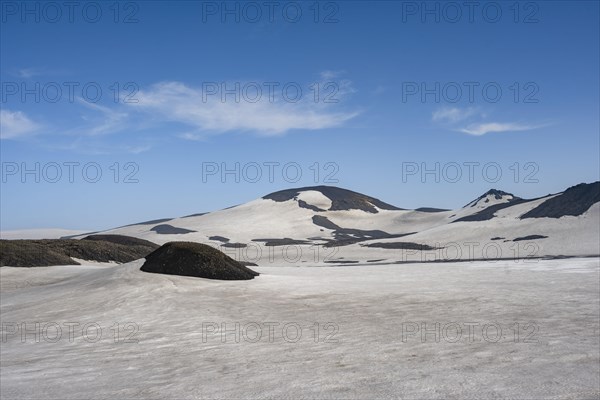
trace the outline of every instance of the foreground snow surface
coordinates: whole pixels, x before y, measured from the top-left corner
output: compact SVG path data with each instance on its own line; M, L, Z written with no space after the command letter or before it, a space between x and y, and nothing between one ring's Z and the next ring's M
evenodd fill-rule
M40 268L0 268L2 337L0 364L2 399L199 398L359 398L480 399L513 398L596 398L600 395L599 338L599 258L557 260L476 262L328 267L255 267L262 275L251 281L226 282L139 272L143 260L119 266L101 265L63 266ZM228 332L221 336L222 322ZM82 335L83 325L87 324L87 334Z

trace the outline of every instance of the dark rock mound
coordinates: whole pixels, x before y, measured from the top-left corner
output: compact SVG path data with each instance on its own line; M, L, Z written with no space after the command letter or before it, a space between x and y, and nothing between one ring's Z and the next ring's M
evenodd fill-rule
M251 270L220 251L210 246L198 243L190 242L170 242L165 244L147 256L146 261L140 270L147 272L222 280L249 280L260 274Z
M364 246L367 247L389 249L415 250L425 251L438 249L436 247L432 247L428 245L421 244L410 242L377 242L375 243L368 244Z
M167 224L163 224L155 226L150 230L155 232L158 234L184 234L196 232L196 231L183 228L174 227L174 226Z
M549 236L539 235L527 235L529 236L520 237L513 239L514 242L521 241L530 240L543 239L548 237Z
M540 218L544 217L551 218L559 218L566 215L573 216L577 216L582 214L588 210L592 205L600 201L600 181L588 184L583 183L569 188L561 194L555 197L549 199L539 205L521 216L520 219L533 218Z
M312 242L304 240L299 240L288 238L283 238L281 239L254 239L251 241L258 242L264 242L266 247L267 246L277 246L298 245L307 245L312 244Z
M93 235L89 235L82 239L83 240L102 241L119 244L127 246L143 246L151 248L153 250L159 247L158 245L152 242L134 237L122 235L108 234L97 234Z
M0 266L27 267L33 267L59 265L80 265L72 257L90 261L105 262L113 261L120 263L130 262L144 257L159 246L147 241L120 235L94 235L85 240L63 239L23 240L0 240ZM103 240L102 236L107 236Z
M57 249L47 245L41 240L0 240L0 266L25 267L34 267L58 265L78 265L80 264L72 259L59 248Z
M263 199L268 199L279 202L282 202L294 199L302 192L311 190L320 192L331 200L332 204L329 210L348 210L357 209L372 213L378 212L375 206L381 209L390 210L402 210L402 209L383 202L378 199L359 193L337 187L329 186L315 186L284 190L272 193L263 197ZM312 206L315 211L325 211ZM309 208L306 203L300 207Z

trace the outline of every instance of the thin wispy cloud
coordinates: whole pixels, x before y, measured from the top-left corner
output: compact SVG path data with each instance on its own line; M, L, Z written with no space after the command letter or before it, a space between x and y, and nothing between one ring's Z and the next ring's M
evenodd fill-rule
M17 139L37 133L42 126L31 119L24 113L19 111L13 111L4 109L0 111L0 139Z
M281 85L273 98L266 87L256 102L243 97L236 100L235 95L228 94L223 100L221 93L206 93L206 88L188 86L184 83L173 81L157 83L135 94L137 102L108 104L92 103L81 98L76 98L75 104L80 106L75 113L76 118L67 119L70 126L51 124L44 126L46 140L59 144L55 139L63 136L70 139L70 144L62 144L77 150L89 145L94 148L100 148L100 137L107 137L104 142L113 141L107 136L119 134L128 134L132 141L140 132L161 130L167 128L172 137L193 141L203 141L212 135L230 132L247 132L262 136L281 136L293 130L318 130L337 127L361 114L359 110L350 110L341 102L355 91L350 80L337 79L333 88L326 85L332 81L319 81L320 95L317 100L307 84L302 87L302 96L295 102L283 99ZM2 139L16 139L37 132L42 127L22 112L2 110ZM149 146L131 146L126 152L146 151ZM342 72L326 72L319 74L320 78L332 78ZM326 96L332 94L338 102L326 102ZM226 88L235 87L235 83L227 83ZM82 147L80 140L86 143Z
M488 117L486 113L475 107L462 108L456 107L443 107L436 110L432 113L432 121L441 125L448 129L468 134L474 136L481 136L490 133L527 131L541 128L549 124L520 123L516 122L507 122L485 121Z
M537 129L542 127L545 125L530 125L514 123L505 123L492 122L486 123L472 124L465 128L458 129L459 131L475 136L481 136L489 133L508 132L525 131Z
M343 70L325 70L319 73L320 76L322 81L332 80L337 78L345 73L345 71Z
M80 116L85 121L85 125L75 128L70 132L85 136L92 136L116 133L125 129L128 123L129 114L121 110L100 105L95 103L91 103L81 98L76 98L77 102L94 111L96 111L100 114L91 116L87 114Z
M138 103L128 104L133 109L147 113L156 120L166 122L177 122L192 128L193 133L189 133L183 138L192 139L202 132L219 133L234 131L245 131L267 136L282 135L292 130L316 130L336 127L357 116L359 111L336 111L333 104L325 104L313 101L312 96L305 95L300 101L293 103L278 99L273 102L265 92L256 103L242 99L236 102L232 95L223 101L220 95L208 95L199 88L193 88L180 82L163 82L154 85L147 90L140 91L137 95ZM338 90L338 96L342 97L352 92L347 84Z
M20 69L17 73L19 77L25 79L29 79L33 77L38 76L43 74L43 70L36 68L25 68L24 69Z
M471 117L477 114L478 110L472 107L462 109L457 107L443 107L433 112L432 117L433 122L439 122L456 123L462 121Z

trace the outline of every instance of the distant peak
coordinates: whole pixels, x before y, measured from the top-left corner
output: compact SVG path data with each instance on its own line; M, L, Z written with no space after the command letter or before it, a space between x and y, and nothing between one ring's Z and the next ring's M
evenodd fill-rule
M496 189L491 189L485 193L481 196L482 198L487 196L489 195L493 195L496 199L500 199L505 196L510 196L514 198L515 197L513 194Z
M377 208L387 210L400 210L402 209L386 203L380 200L360 193L345 189L333 186L320 185L318 186L305 187L283 190L266 195L262 199L268 199L279 202L282 202L294 199L295 200L300 193L308 191L317 191L331 200L332 204L329 210L346 210L357 209L372 213L378 213Z
M473 207L483 200L486 203L488 203L491 197L496 200L508 199L508 203L513 201L521 199L520 198L510 193L501 190L495 189L490 189L482 195L477 198L466 205L465 207Z

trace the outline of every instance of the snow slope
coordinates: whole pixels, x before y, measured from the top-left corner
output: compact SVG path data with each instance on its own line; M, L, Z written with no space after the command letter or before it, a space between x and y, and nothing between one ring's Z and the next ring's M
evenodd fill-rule
M338 188L323 186L286 190L234 207L205 214L126 226L110 230L105 233L133 236L161 244L171 241L196 241L216 246L238 260L264 265L272 265L283 262L295 265L318 265L354 262L365 263L380 262L430 261L569 256L600 256L600 205L599 200L600 183L579 185L564 192L531 200L526 200L502 191L491 190L457 210L430 212L400 209L368 196ZM550 217L522 218L526 213L545 205L552 201L551 213L567 214L558 218Z
M600 266L597 258L524 262L468 263L384 265L334 268L256 268L262 274L252 281L220 281L140 272L141 260L118 266L83 265L40 268L0 268L2 331L0 351L1 399L192 399L293 398L364 399L383 398L438 399L591 399L600 396L599 312ZM23 324L28 331L24 336L15 329ZM422 326L430 333L408 333Z

